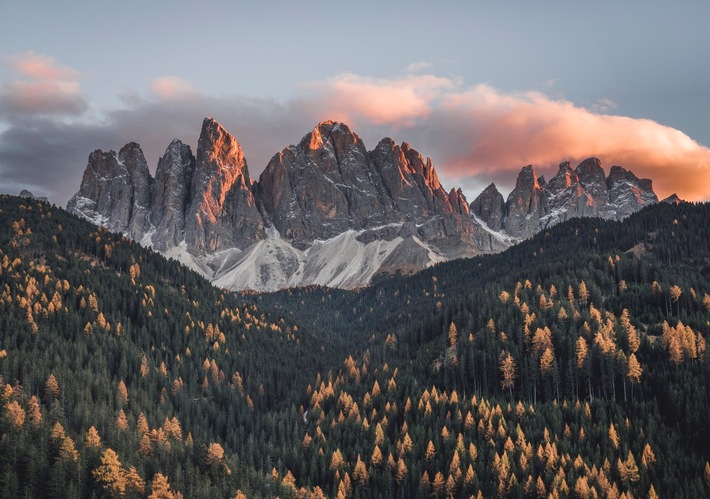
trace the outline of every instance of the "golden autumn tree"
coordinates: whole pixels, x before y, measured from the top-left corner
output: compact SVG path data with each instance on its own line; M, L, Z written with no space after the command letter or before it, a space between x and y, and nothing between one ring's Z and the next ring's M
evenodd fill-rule
M128 401L128 393L127 388L123 380L121 380L118 385L118 389L117 393L118 393L119 400L122 404L126 404Z
M358 453L357 461L355 466L353 470L353 479L357 487L362 488L366 486L368 481L369 477L365 464L361 459Z
M379 446L375 445L373 452L371 456L371 465L374 467L378 467L382 464L383 456Z
M92 425L87 431L85 441L85 445L88 447L99 448L101 445L101 439L99 435L98 430Z
M116 497L124 497L126 490L126 481L125 474L117 454L112 449L108 448L103 454L101 458L101 465L93 471L93 475L105 491L110 495Z
M39 427L42 421L42 414L39 402L38 396L33 395L30 400L28 407L28 416L30 421L35 428Z
M656 461L654 453L650 445L647 442L642 452L642 456L641 460L642 464L646 469L648 466Z
M633 400L633 389L634 385L640 383L641 376L643 372L643 369L637 359L634 353L631 353L628 359L628 363L627 376L631 384L631 388L632 398Z
M579 285L578 290L579 301L580 305L584 306L587 305L588 300L590 295L587 287L585 282L582 280Z
M58 397L60 388L57 380L54 374L50 374L45 384L45 395L48 401L50 401L57 397Z
M516 375L516 364L512 356L509 352L505 352L505 354L501 354L500 369L502 376L501 386L505 389L509 389L510 396L512 396L512 389Z
M60 446L58 459L66 461L77 462L79 458L79 454L75 447L74 441L69 437L64 437Z
M400 486L401 484L408 473L408 470L405 462L403 458L399 458L397 462L397 467L395 473L395 480Z
M210 466L222 464L224 457L224 450L222 446L218 443L213 442L208 446L206 458L206 465Z
M425 458L428 462L429 461L433 460L436 455L436 449L432 441L430 440L427 445L427 447L425 453Z
M148 499L174 499L175 495L172 491L167 477L161 473L156 473L151 484L151 493L148 497Z
M338 448L333 453L331 459L329 467L331 470L336 471L340 470L345 464L344 459L342 453Z
M6 407L6 416L8 420L14 428L21 428L24 424L26 415L24 410L17 401L12 400L8 403Z
M116 425L117 429L121 431L124 431L128 429L128 421L125 413L122 408L117 416Z
M438 471L435 475L434 479L431 484L432 488L432 496L437 497L442 496L444 492L446 482L442 473Z
M620 442L618 435L613 423L611 423L608 432L608 438L613 448L618 450Z
M625 482L635 482L640 479L639 470L633 455L631 451L629 451L626 460L622 462L620 458L617 461L617 469L621 478Z
M139 474L135 467L132 466L127 469L124 469L123 471L126 487L126 493L130 496L142 496L145 490L145 482Z

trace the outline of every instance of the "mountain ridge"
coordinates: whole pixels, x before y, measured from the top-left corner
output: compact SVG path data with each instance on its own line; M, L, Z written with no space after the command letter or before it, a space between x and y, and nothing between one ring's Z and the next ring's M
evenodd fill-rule
M598 159L588 158L573 171L567 162L560 165L560 171L547 185L530 164L523 168L506 202L493 183L470 204L460 189L444 190L432 161L403 141L399 146L390 138L381 139L369 152L361 139L342 122L322 121L296 144L276 152L256 182L252 179L239 141L211 117L204 120L195 156L185 144L174 139L159 160L155 178L151 177L138 143L129 143L117 153L98 150L91 153L79 190L66 206L68 210L182 261L225 289L266 291L312 284L352 288L364 286L378 273L418 271L440 261L497 252L543 229L574 216L595 216L618 220L657 200L650 180L642 179L615 165L607 178Z

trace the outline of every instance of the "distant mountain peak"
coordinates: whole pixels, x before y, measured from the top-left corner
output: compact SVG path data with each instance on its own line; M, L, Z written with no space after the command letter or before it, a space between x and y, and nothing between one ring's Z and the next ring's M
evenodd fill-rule
M674 193L669 196L663 199L662 202L665 203L678 205L685 201L681 198L675 193Z
M257 181L252 180L242 147L236 138L211 116L203 120L195 155L180 139L173 140L160 159L153 180L138 142L130 142L117 152L92 151L79 191L68 204L68 210L184 261L221 286L236 289L271 290L287 286L311 284L351 287L364 286L376 272L403 270L409 272L444 260L503 250L513 242L573 216L622 217L656 200L649 180L639 179L620 167L613 167L607 179L598 158L587 158L573 170L569 162L562 163L558 173L547 183L531 164L522 168L507 202L492 183L470 205L460 188L443 189L432 159L423 156L407 142L395 143L389 136L379 141L374 149L368 152L361 138L342 122L327 120L319 123L298 142L273 156Z

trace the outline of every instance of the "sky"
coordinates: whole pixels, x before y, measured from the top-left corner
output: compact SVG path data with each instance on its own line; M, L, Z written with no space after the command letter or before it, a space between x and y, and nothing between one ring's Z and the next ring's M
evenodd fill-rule
M560 1L401 1L373 2L170 0L105 2L77 1L0 0L0 192L15 194L25 188L63 207L77 190L91 150L117 150L130 140L140 143L152 172L171 140L177 137L195 149L203 118L210 115L224 125L242 144L252 177L256 179L274 154L299 140L323 119L343 120L372 150L384 136L408 144L433 161L445 188L461 187L470 201L492 181L507 196L522 166L530 164L549 180L563 161L579 162L590 156L599 157L605 170L617 164L651 180L660 198L675 193L690 201L710 200L710 69L708 62L710 2L644 0L580 2Z

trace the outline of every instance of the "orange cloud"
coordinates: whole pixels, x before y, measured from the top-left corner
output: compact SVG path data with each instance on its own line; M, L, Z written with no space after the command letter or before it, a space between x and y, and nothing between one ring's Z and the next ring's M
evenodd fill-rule
M444 167L459 174L487 167L517 170L523 164L533 164L552 173L556 173L556 165L563 160L579 161L590 156L599 157L607 167L618 164L632 170L639 176L654 179L654 188L661 198L675 192L689 200L707 200L710 196L710 149L701 145L682 132L647 119L639 119L595 113L564 100L553 100L538 92L503 94L488 86L480 85L463 92L449 95L440 108L445 115L455 115L469 124L461 129L469 140L462 143L471 145L457 157L451 157Z
M320 92L320 102L327 109L325 115L350 122L359 129L370 125L385 133L395 132L433 159L444 177L465 179L473 177L500 178L503 171L513 175L524 165L533 164L541 173L554 176L561 161L580 161L589 156L599 157L607 170L614 164L633 170L638 177L651 178L659 198L675 192L686 200L710 200L710 150L678 130L647 119L637 119L601 113L615 108L615 103L603 99L589 109L533 91L505 93L485 84L464 88L459 81L430 75L412 75L401 78L379 79L346 74L311 86Z
M427 117L431 111L431 106L442 94L453 89L455 84L451 79L428 75L412 75L396 79L378 79L347 73L335 77L324 82L309 84L308 88L316 94L318 99L323 103L327 111L337 119L353 122L365 120L375 124L404 125L412 125L414 120Z
M178 100L194 96L199 92L188 81L176 76L163 76L152 81L150 85L151 90L159 97L166 100Z

